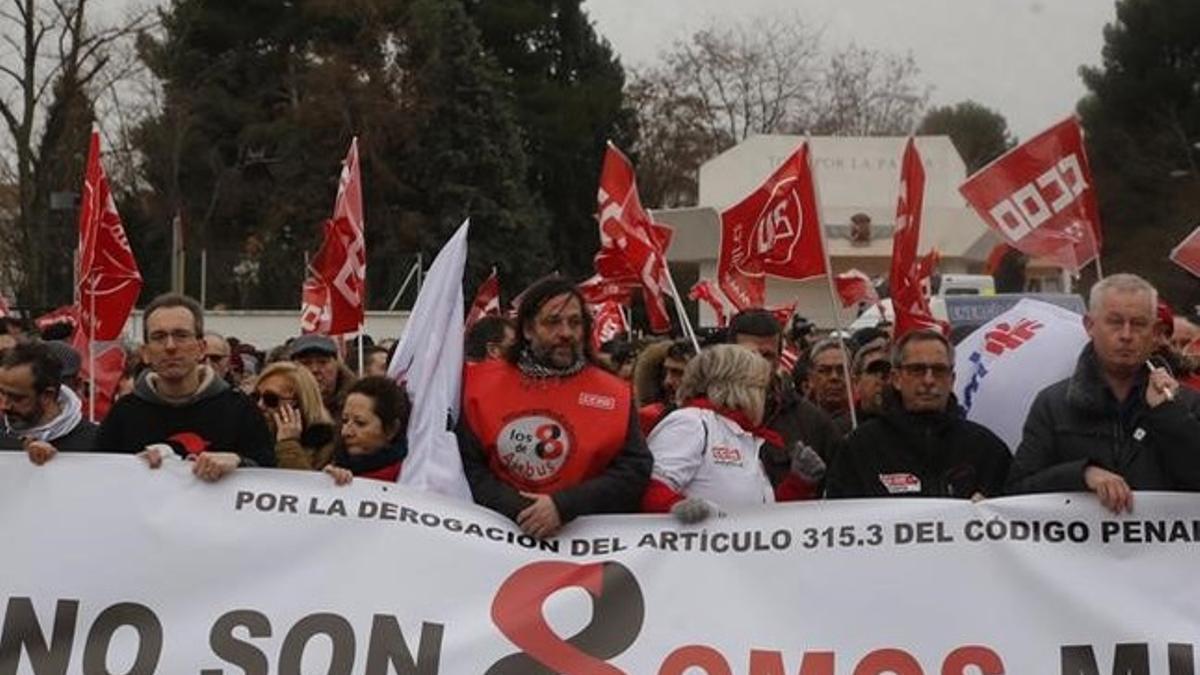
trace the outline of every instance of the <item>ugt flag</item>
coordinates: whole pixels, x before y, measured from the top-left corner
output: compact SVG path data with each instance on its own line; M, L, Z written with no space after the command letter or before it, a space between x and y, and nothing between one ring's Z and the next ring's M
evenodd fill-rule
M1035 397L1040 390L1072 375L1079 354L1089 340L1080 315L1052 304L1024 298L1010 309L985 324L956 346L955 393L969 420L982 424L998 436L1015 452L1020 442L1025 419Z
M467 259L469 220L464 222L437 255L422 286L398 346L388 367L388 376L400 382L408 393L412 406L407 435L409 450L398 483L466 500L471 499L453 429L459 415L463 364L464 318L463 275Z
M1083 132L1076 118L1070 117L1002 156L964 182L958 189L988 226L1012 246L1031 256L1048 258L1066 269L1077 271L1098 256L1101 242L1101 228L1095 191L1083 141Z
M1193 275L1200 277L1200 225L1170 252L1169 259Z
M332 219L325 223L323 243L309 270L302 292L302 308L301 317L302 331L336 335L359 331L364 321L366 255L359 161L357 138L354 138L343 163Z
M78 261L76 294L80 329L91 340L108 341L117 340L141 291L143 281L112 196L106 174L100 161L100 133L93 128L90 139L79 216Z
M718 284L723 293L739 310L764 305L766 275L798 281L827 274L822 240L820 210L817 203L810 163L810 151L807 143L803 143L758 188L740 202L721 212L721 237L718 261Z

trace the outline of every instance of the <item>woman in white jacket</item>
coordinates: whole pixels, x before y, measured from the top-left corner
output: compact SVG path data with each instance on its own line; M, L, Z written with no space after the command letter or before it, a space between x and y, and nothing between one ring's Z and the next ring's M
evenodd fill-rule
M760 427L771 373L768 362L746 348L734 345L718 345L705 350L688 364L677 392L680 408L672 412L658 424L647 439L654 459L651 483L643 499L643 510L650 512L672 512L685 521L701 520L714 510L774 503L775 494L759 459L759 447L764 441L781 442L774 433Z

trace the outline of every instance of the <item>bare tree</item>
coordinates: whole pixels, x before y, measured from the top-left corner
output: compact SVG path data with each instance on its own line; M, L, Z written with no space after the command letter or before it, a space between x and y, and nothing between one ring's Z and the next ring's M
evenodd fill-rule
M822 46L820 31L807 26L798 16L769 15L731 26L712 25L674 44L657 66L635 73L625 91L638 113L640 138L635 149L644 200L653 206L677 206L696 202L698 169L702 162L753 134L816 133L835 135L903 134L913 130L928 99L929 89L919 84L919 71L911 55L900 56L852 46L830 54Z
M0 244L8 264L0 268L0 285L15 290L21 306L45 306L52 294L46 271L51 260L62 266L62 249L46 238L51 222L52 193L64 187L65 175L78 176L82 168L88 127L95 117L95 91L112 83L109 73L114 45L150 23L146 13L111 28L90 27L88 0L8 0L0 6L0 114L8 137L2 150L4 183L15 184L15 203L10 224L0 232Z

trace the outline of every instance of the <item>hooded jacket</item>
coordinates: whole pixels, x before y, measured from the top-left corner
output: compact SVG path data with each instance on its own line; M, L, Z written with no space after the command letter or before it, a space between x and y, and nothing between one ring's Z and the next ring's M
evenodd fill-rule
M96 449L100 451L137 454L150 444L167 443L182 457L205 451L235 452L246 464L269 467L275 466L274 444L264 419L252 402L244 394L231 388L207 366L201 366L201 382L195 393L184 399L167 398L158 392L156 374L148 371L139 378L132 393L118 400L102 423L96 441Z
M1083 476L1086 466L1095 465L1121 475L1132 489L1200 491L1200 395L1187 388L1178 388L1174 398L1151 409L1144 399L1148 373L1144 371L1124 404L1119 404L1102 378L1094 347L1090 344L1081 352L1073 375L1040 391L1035 399L1025 423L1022 439L1015 456L1007 487L1011 493L1088 490Z
M989 497L1001 496L1012 456L1006 445L986 427L965 419L952 396L944 412L912 413L904 409L898 393L890 388L885 392L883 413L862 423L850 436L826 476L826 495L832 498L905 496L970 498L977 492Z
M65 386L61 386L58 400L60 411L55 418L34 428L24 429L10 427L7 417L2 421L3 431L0 435L0 450L23 450L25 437L48 442L58 451L65 452L89 451L93 449L98 426L84 418L81 401L75 393Z

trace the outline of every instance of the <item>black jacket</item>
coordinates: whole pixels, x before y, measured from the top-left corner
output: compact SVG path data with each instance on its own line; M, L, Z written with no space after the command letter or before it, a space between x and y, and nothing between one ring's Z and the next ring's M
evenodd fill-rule
M1187 388L1179 388L1174 402L1165 402L1151 409L1145 401L1145 376L1130 394L1123 411L1101 376L1094 350L1090 344L1080 354L1074 375L1042 390L1035 399L1027 418L1008 482L1009 492L1016 493L1087 490L1083 475L1087 465L1095 465L1122 475L1131 488L1139 490L1200 490L1200 397Z
M150 444L167 443L181 455L201 449L237 453L248 464L267 467L275 466L274 442L263 417L247 396L229 387L222 379L211 377L211 371L206 368L206 375L199 391L186 401L175 401L164 398L157 393L149 373L145 373L137 382L133 393L118 400L102 423L96 439L96 449L100 451L137 454Z
M93 450L98 429L97 425L87 420L83 419L66 434L48 442L59 452L84 452ZM0 433L0 450L23 450L24 446L22 438L17 433Z
M904 410L896 393L887 391L883 414L865 421L848 437L846 445L835 459L826 479L826 496L833 498L901 496L970 498L977 492L989 497L1001 495L1011 460L1011 453L1003 442L987 428L964 418L953 398L944 412L916 414Z
M781 378L775 378L768 399L762 426L780 434L785 446L781 448L766 442L760 447L760 459L773 486L777 486L789 475L798 442L810 447L829 465L837 453L841 443L842 437L832 420L819 408L796 393L789 382Z

